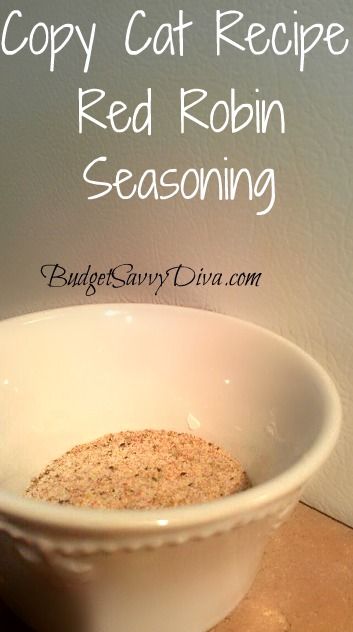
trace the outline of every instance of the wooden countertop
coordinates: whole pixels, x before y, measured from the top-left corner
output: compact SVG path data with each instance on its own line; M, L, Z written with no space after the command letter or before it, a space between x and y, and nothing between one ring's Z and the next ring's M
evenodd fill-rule
M267 547L261 570L250 592L231 617L216 627L214 632L353 632L353 530L300 503L289 521L280 528Z
M353 632L353 530L305 506L300 504L289 521L283 525L269 543L262 566L254 585L249 594L232 615L216 627L213 632ZM6 632L29 632L28 628L16 620L4 606L0 604L0 630Z

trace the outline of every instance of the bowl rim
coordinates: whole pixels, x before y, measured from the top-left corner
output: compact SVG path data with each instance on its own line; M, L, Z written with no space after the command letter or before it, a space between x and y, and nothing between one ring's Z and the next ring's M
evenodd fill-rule
M259 510L293 494L299 493L303 486L324 462L333 450L339 435L342 416L341 402L334 382L323 367L309 354L296 344L274 332L250 321L217 311L192 307L166 304L142 303L99 303L72 305L29 313L0 320L0 328L9 324L36 322L74 311L121 309L132 310L144 309L175 312L188 311L212 319L227 319L264 335L295 353L319 378L326 411L321 430L311 447L291 466L281 474L240 493L200 504L168 508L145 510L105 510L56 505L28 498L0 489L0 516L21 524L34 524L38 527L53 527L57 530L87 532L97 535L117 532L128 534L158 533L178 529L195 527L231 519L236 520L247 515L256 514Z

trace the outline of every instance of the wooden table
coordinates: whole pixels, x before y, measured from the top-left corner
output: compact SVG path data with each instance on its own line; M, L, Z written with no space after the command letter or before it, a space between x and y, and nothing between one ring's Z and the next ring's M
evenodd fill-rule
M353 530L301 504L292 517L277 533L269 544L260 572L250 593L232 615L216 627L213 632L353 632ZM16 620L6 608L0 604L0 632L30 632L28 628Z

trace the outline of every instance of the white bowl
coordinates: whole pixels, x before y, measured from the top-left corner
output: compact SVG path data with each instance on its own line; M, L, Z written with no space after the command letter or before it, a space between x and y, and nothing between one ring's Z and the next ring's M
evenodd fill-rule
M269 533L286 518L300 496L304 484L325 460L334 446L339 430L340 406L336 390L324 370L302 350L276 335L249 323L210 312L166 306L116 304L72 307L28 315L0 322L0 595L20 616L38 630L46 632L205 632L230 612L247 592L256 574ZM105 511L56 506L21 497L32 476L38 473L48 462L76 444L117 430L159 428L193 432L230 450L244 463L255 486L248 491L202 505L151 511Z

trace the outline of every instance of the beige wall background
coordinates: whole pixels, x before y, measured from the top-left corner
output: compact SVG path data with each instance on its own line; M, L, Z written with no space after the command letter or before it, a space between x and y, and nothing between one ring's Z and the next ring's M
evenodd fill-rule
M295 8L304 22L342 22L351 39L353 0L230 2L221 5L209 0L146 0L142 3L104 0L13 2L2 0L0 10L1 26L12 9L20 8L24 15L13 30L14 43L39 20L48 24L77 23L87 32L91 22L97 21L96 41L89 74L83 76L81 47L74 43L58 59L56 73L48 73L48 56L32 57L28 52L6 58L1 54L0 140L1 144L0 318L54 306L91 302L152 301L191 305L236 315L272 329L301 345L325 366L337 382L344 406L344 426L337 450L306 492L305 501L353 526L353 420L353 398L351 386L353 371L353 268L352 157L353 41L344 57L332 57L320 47L308 58L305 73L300 75L293 57L237 55L231 50L218 60L211 45L214 38L214 15L216 8L243 10L247 22L258 21L270 26L283 19L290 22ZM111 196L88 202L89 189L82 179L83 168L100 154L110 159L103 172L111 177L118 167L138 169L222 165L224 154L235 167L247 166L255 173L270 165L277 173L277 204L269 216L256 217L253 206L245 198L238 204L220 202L211 197L208 201L122 202ZM155 297L149 288L112 290L104 288L88 300L80 289L64 288L58 290L47 288L39 272L43 263L57 263L71 270L85 270L88 264L102 271L120 263L132 262L138 271L163 270L179 263L212 271L254 270L263 272L262 287L237 289L210 287L165 288ZM210 100L224 98L234 86L241 102L252 98L257 87L265 99L280 99L286 107L287 134L282 137L276 129L260 138L250 129L235 136L193 130L182 138L178 132L178 88L200 87L209 90ZM77 88L102 88L108 92L107 103L96 110L103 116L109 100L122 99L133 104L144 97L147 86L153 89L156 114L152 138L117 135L90 127L82 137L77 133ZM184 60L148 55L127 59L123 45L124 32L130 16L137 7L147 11L146 31L164 21L175 21L179 7L196 24Z

